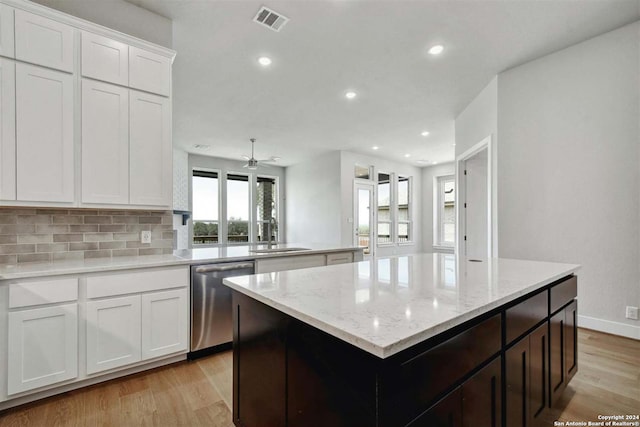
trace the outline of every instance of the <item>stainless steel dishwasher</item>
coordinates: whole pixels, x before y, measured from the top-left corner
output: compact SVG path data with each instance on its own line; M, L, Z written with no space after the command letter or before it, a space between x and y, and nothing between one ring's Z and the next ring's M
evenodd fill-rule
M232 340L232 320L231 289L222 284L222 280L227 277L249 275L254 273L254 261L245 261L193 266L191 268L191 334L190 357L192 358L224 348L230 348Z

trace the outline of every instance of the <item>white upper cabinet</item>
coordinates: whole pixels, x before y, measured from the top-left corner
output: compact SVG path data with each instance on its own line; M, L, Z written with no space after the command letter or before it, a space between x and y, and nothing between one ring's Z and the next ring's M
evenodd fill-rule
M172 202L172 153L171 130L171 104L169 99L163 97L130 90L130 203L134 205L145 205L163 207L169 207Z
M14 9L4 4L0 4L0 56L15 58L14 37Z
M16 151L15 118L15 65L14 61L2 58L0 61L0 200L16 200Z
M73 63L74 31L73 27L58 22L44 17L20 10L15 10L15 47L16 59L68 72L73 72Z
M129 80L128 76L129 70L129 46L125 44L106 37L100 36L87 32L82 32L82 75L91 78L126 86Z
M73 75L20 63L16 63L16 136L17 200L22 201L53 202L74 202L74 140L73 136L74 114L73 87L74 82Z
M129 143L128 139L129 125L129 110L128 89L110 84L83 79L82 84L82 203L129 204Z
M170 96L171 88L171 59L167 57L153 53L134 47L129 47L129 83L130 87L166 96Z

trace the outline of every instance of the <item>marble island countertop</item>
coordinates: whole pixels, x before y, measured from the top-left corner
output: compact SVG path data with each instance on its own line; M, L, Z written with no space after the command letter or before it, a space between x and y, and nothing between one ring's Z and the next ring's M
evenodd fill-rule
M0 280L11 280L28 278L71 274L75 274L143 268L223 262L315 254L362 250L362 248L348 246L313 244L289 244L273 245L273 248L304 248L305 250L296 251L257 253L253 250L269 249L267 245L255 245L225 246L174 251L173 254L99 258L79 260L57 261L45 263L0 264Z
M579 265L507 259L493 259L482 262L462 261L458 263L452 254L416 254L324 267L223 279L225 284L238 291L379 357L386 358L405 349L575 272L579 269Z

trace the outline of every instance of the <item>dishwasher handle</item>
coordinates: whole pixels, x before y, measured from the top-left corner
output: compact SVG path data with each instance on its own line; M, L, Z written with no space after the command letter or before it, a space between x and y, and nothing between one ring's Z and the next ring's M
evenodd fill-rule
M209 265L196 267L195 270L196 273L202 273L223 272L231 270L242 269L254 269L254 262L246 262L244 263L226 263Z

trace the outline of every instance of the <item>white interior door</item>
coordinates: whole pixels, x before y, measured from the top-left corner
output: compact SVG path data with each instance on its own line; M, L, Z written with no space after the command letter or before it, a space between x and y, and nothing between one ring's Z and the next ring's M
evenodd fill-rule
M462 244L465 256L469 258L478 259L486 259L490 256L488 251L489 233L488 202L488 149L486 148L464 161L464 192L465 198L461 207L464 209L464 218L465 232Z
M364 248L364 255L370 256L374 256L374 227L374 188L373 184L355 182L354 188L354 245Z

